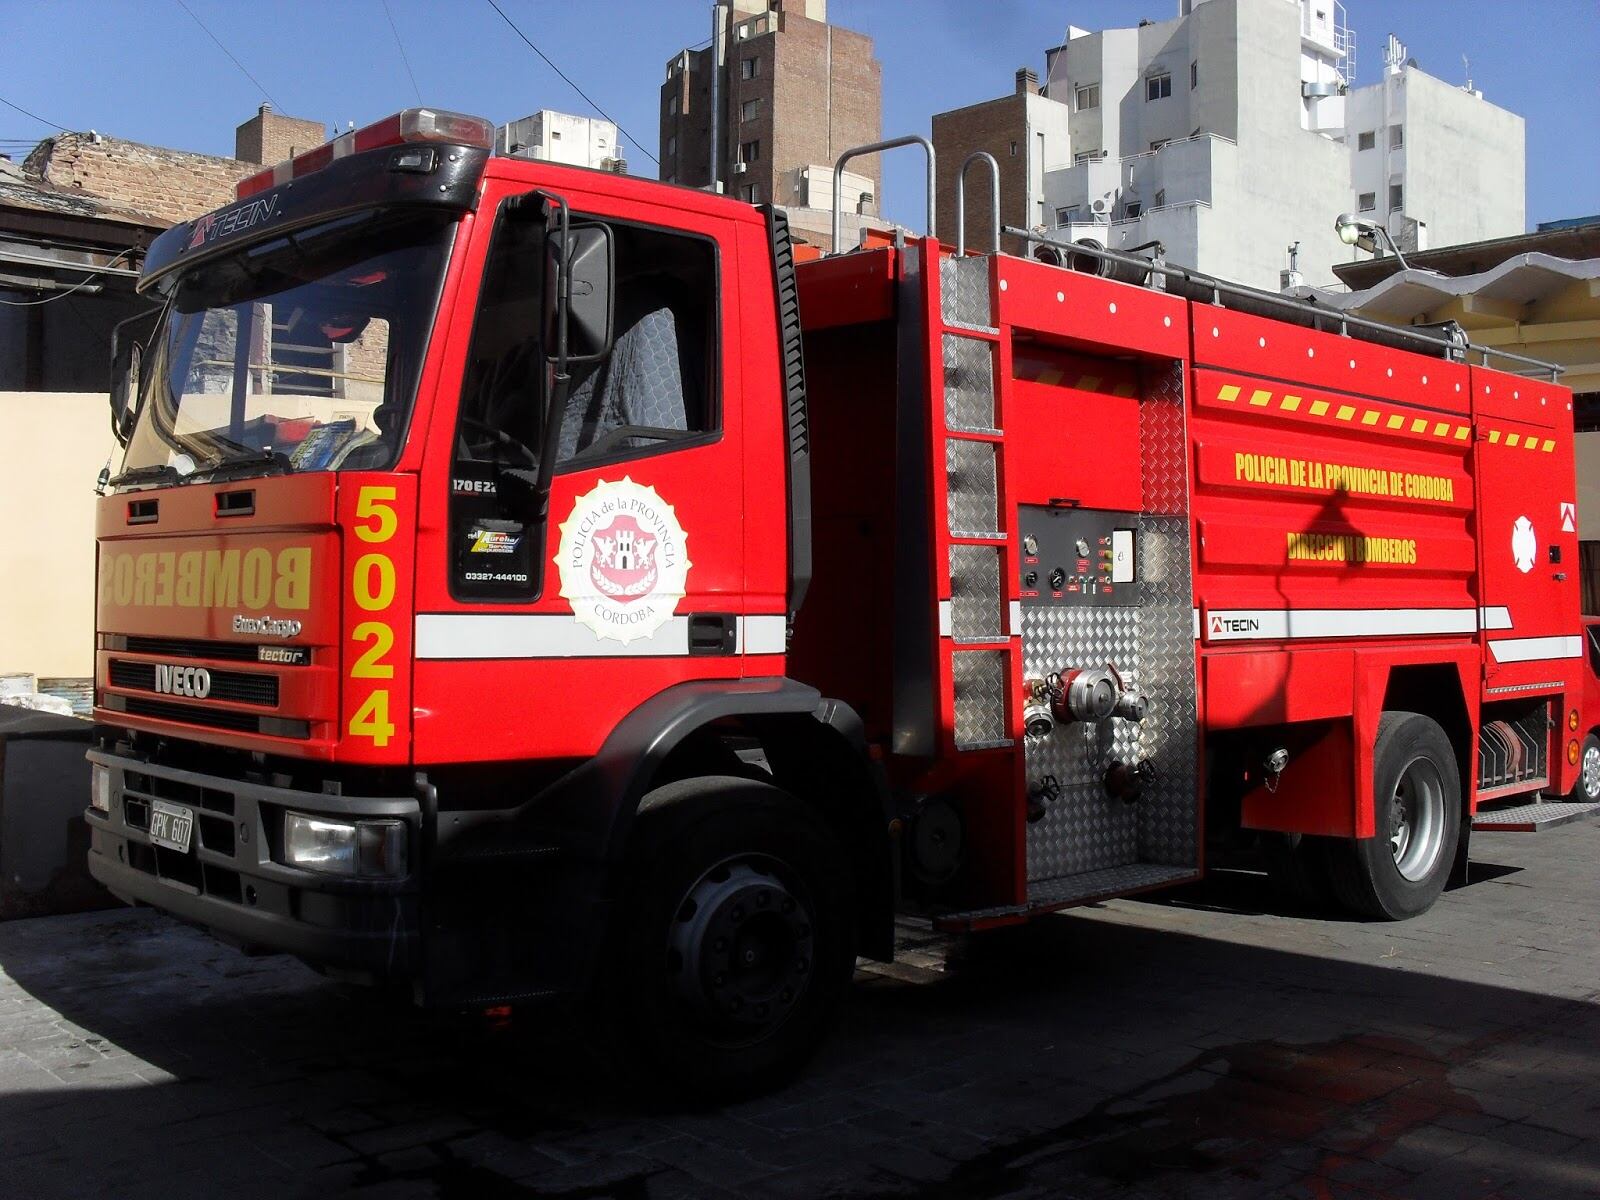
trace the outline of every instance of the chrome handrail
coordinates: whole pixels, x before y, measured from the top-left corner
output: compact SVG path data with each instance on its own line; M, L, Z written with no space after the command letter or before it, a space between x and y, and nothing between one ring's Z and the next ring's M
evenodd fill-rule
M839 253L842 234L842 173L845 164L853 158L904 146L919 145L924 149L926 156L926 229L929 236L934 233L936 211L935 190L935 151L929 140L917 135L908 135L901 137L850 148L840 155L834 164L832 193L833 207L831 227L832 253Z
M967 171L975 162L984 161L989 165L991 181L991 203L992 253L998 254L1000 250L1000 174L997 160L986 151L978 150L969 155L963 163L957 176L956 186L957 229L956 257L964 256L966 251L964 182Z

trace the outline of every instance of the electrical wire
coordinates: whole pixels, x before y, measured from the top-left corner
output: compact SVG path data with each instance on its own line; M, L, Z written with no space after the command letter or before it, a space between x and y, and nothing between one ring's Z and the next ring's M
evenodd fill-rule
M275 108L282 109L277 101L265 88L199 18L184 0L174 0L222 51Z
M0 103L11 109L45 125L50 126L61 132L69 132L65 127L44 118L0 96Z
M135 248L131 247L118 254L100 267L88 273L83 280L69 288L39 300L23 301L0 300L0 305L11 307L30 307L42 305L66 298L89 284L92 279L114 266L120 260L135 252ZM69 269L80 269L67 264L62 264Z
M659 167L659 159L591 98L544 53L511 19L500 7L496 0L485 0L489 5L532 51L600 115L617 126L618 130L648 158Z
M423 103L421 92L404 47L387 0L380 0L395 40L400 57L412 84L419 105Z

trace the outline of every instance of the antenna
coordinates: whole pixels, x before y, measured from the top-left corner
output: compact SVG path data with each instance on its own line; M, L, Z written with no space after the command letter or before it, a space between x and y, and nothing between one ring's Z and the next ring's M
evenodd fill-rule
M1474 91L1470 67L1470 61L1466 53L1461 55L1466 81L1463 90L1470 92Z

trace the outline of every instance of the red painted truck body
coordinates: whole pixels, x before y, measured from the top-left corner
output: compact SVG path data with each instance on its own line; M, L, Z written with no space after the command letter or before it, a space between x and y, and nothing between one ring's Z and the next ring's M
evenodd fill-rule
M414 401L383 420L392 458L339 469L287 469L307 425L274 418L276 470L198 470L178 432L144 478L129 477L100 501L93 872L119 894L349 974L412 979L422 999L459 1005L585 993L604 970L641 871L636 815L706 778L778 789L820 819L848 872L854 949L887 957L897 907L966 929L1199 877L1210 842L1282 836L1339 854L1399 837L1380 742L1385 713L1417 713L1449 741L1434 774L1461 830L1481 803L1574 786L1581 661L1571 395L1552 381L1493 370L1450 341L1355 336L1331 317L1109 279L1007 254L956 256L925 238L792 263L782 216L683 187L488 155L438 138L443 252L412 352ZM683 369L661 430L566 455L526 503L511 463L470 449L492 412L524 403L494 342L521 196L537 193L605 237L616 361L630 335L629 290L665 286L638 261L681 254L705 296L669 302ZM422 205L391 156L410 143L378 139L245 185L240 204L168 234L145 272L151 295L178 293L213 263L357 206ZM290 815L385 828L402 856L342 877L285 849ZM150 836L154 801L192 814L193 840L181 850ZM526 555L510 574L473 571L482 548ZM495 427L537 452L538 419ZM295 322L282 298L265 310L277 338ZM390 314L390 382L403 338L398 308ZM375 269L327 285L373 285ZM312 193L337 175L341 200ZM194 478L169 477L181 453Z

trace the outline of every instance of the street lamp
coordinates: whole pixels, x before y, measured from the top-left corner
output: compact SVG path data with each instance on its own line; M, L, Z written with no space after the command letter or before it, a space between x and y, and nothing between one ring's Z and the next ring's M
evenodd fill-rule
M1409 265L1388 231L1381 223L1358 217L1350 213L1342 213L1335 220L1335 231L1344 244L1357 247L1375 255L1379 253L1379 241L1386 245L1398 260L1402 269L1409 269Z

